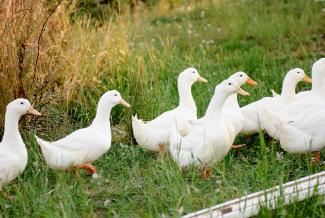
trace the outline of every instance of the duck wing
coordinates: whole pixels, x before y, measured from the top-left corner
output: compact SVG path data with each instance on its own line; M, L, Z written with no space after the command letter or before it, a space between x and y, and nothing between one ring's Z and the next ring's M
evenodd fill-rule
M75 151L81 151L90 150L94 148L95 147L100 146L104 144L110 143L107 136L104 135L90 128L84 128L78 130L63 138L53 142L48 143L58 148L64 149L72 152Z

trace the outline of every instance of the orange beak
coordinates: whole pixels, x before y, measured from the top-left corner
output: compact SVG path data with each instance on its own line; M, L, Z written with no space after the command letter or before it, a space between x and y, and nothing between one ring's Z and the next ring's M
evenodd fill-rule
M308 83L312 83L312 79L306 75L304 75L303 81L307 82Z
M30 107L27 112L29 114L36 115L34 116L39 116L42 114L36 110L31 106Z
M237 91L237 93L245 96L249 96L250 94L244 90L240 88L238 88Z
M197 80L197 81L207 83L209 81L204 78L200 76L199 76Z
M253 80L249 77L248 78L246 81L246 83L252 85L253 86L257 85L257 82Z
M126 107L131 107L129 103L128 103L122 98L119 103Z

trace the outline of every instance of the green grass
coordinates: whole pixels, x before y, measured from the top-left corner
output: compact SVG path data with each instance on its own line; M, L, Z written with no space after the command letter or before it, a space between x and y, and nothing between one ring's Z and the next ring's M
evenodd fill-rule
M324 164L310 165L310 155L297 155L284 153L276 141L268 141L265 145L258 135L252 137L248 140L242 136L237 136L236 143L249 143L246 147L229 153L221 164L213 167L213 177L208 180L201 180L196 168L180 170L168 155L161 157L153 153L144 151L133 142L130 124L131 115L136 113L142 118L148 120L177 105L178 100L176 84L177 74L187 67L195 66L203 76L209 80L209 84L194 84L193 95L198 106L199 116L203 114L217 84L233 73L240 70L246 72L260 84L256 87L244 86L252 95L248 97L240 97L240 104L244 105L265 96L269 96L271 88L280 91L283 76L290 68L301 67L310 75L311 65L316 59L325 56L325 3L321 1L290 0L264 1L245 0L247 1L228 1L191 5L190 9L171 11L160 16L153 11L145 11L141 20L128 26L128 45L131 55L119 62L112 75L110 62L102 66L98 71L98 78L101 82L95 87L79 86L78 94L68 106L49 105L43 112L45 117L38 121L36 130L24 128L23 134L29 153L29 160L27 168L19 178L4 188L16 197L14 201L0 200L0 217L131 217L160 217L164 215L175 217L253 192L324 170ZM81 172L74 174L62 172L54 172L47 167L33 136L34 132L47 139L57 139L77 128L88 124L94 116L97 102L101 94L108 89L117 89L132 104L132 109L114 108L111 122L128 132L126 138L114 133L112 146L108 153L94 163L102 177L96 181ZM280 206L276 211L262 210L258 216L263 217L283 216L294 217L325 217L325 209L320 198L316 198L286 206ZM91 71L93 67L86 58L81 65ZM99 47L102 35L89 31L98 41ZM299 84L298 90L310 89L310 85ZM103 204L108 198L111 202L107 207ZM281 152L284 158L277 158Z

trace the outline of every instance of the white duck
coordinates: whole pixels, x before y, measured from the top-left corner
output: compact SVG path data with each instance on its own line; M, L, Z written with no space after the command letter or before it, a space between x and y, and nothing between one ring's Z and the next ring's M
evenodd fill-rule
M4 133L2 141L0 144L0 191L2 190L2 186L7 183L11 181L21 174L24 170L27 164L28 157L27 154L27 150L19 131L19 118L25 114L42 115L33 108L28 100L20 98L15 100L8 104L6 109L5 120Z
M137 142L142 148L153 151L158 151L163 152L164 146L169 144L169 141L171 129L176 119L178 123L178 129L182 135L186 135L189 127L189 120L197 120L197 109L191 92L191 88L194 83L198 81L201 82L207 82L207 80L201 77L197 70L194 68L188 68L180 73L178 79L179 105L175 109L165 112L153 120L152 121L144 122L136 118L138 117L133 115L132 120L133 133Z
M49 167L55 170L66 170L72 168L78 167L82 169L86 169L88 173L96 177L96 168L91 163L99 158L108 151L111 145L111 139L110 116L112 108L118 104L121 104L127 107L131 107L121 96L119 92L115 90L111 90L102 95L98 103L96 116L89 127L77 130L69 135L57 141L51 142L44 141L36 136L37 141L41 148L44 157Z
M245 95L249 95L248 93L241 89L237 83L234 80L228 79L216 86L214 94L210 102L204 117L200 119L200 123L194 125L189 134L184 137L182 137L176 127L178 123L175 124L171 133L170 140L170 152L173 158L181 168L189 165L200 166L208 166L214 163L220 162L228 152L235 138L236 134L234 128L225 115L222 110L225 102L228 97L236 92Z
M230 123L231 121L231 123L235 130L235 134L237 135L241 130L243 126L245 121L245 117L243 115L237 100L237 93L233 94L227 98L222 110ZM258 85L256 84L258 83L253 80L244 72L239 71L231 75L228 79L232 79L233 80L240 86L244 85L245 83L249 84L253 86ZM245 146L245 144L241 144L239 145L232 145L232 148L240 148L244 146ZM192 121L190 122L194 124L198 124L200 123L200 119L196 121Z
M230 96L227 99L223 107L223 113L227 116L229 121L231 122L235 129L236 133L236 135L240 132L244 124L245 119L243 115L237 100L237 93L235 93ZM245 73L243 72L236 72L228 78L233 80L240 86L244 85L246 83L254 86L258 84Z
M312 71L312 80L313 78L312 90L304 93L304 97L300 96L296 102L275 113L268 108L265 108L264 112L266 117L269 121L265 128L268 133L271 132L274 137L280 140L281 147L285 150L292 153L304 153L312 151L314 152L314 160L315 162L319 161L319 150L325 146L325 129L323 128L325 125L325 58L322 58L313 64Z
M245 121L243 127L241 131L242 134L253 134L258 132L264 128L262 120L263 113L262 112L264 107L268 107L274 111L278 110L291 104L297 100L297 96L295 90L296 86L300 81L311 82L311 79L307 76L303 70L299 68L296 68L289 71L286 75L283 81L281 95L273 97L265 97L259 100L245 106L241 108L242 113L245 117Z

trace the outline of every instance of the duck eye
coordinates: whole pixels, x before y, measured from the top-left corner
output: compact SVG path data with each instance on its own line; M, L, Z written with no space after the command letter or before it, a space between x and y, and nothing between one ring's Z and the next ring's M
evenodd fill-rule
M300 74L299 70L297 73Z
M231 84L233 83L228 83L229 86L233 85Z
M195 71L191 72L194 74L195 74Z
M19 103L22 105L25 103L21 102Z
M241 77L243 77L242 73L240 76Z
M117 94L114 95L117 96Z

